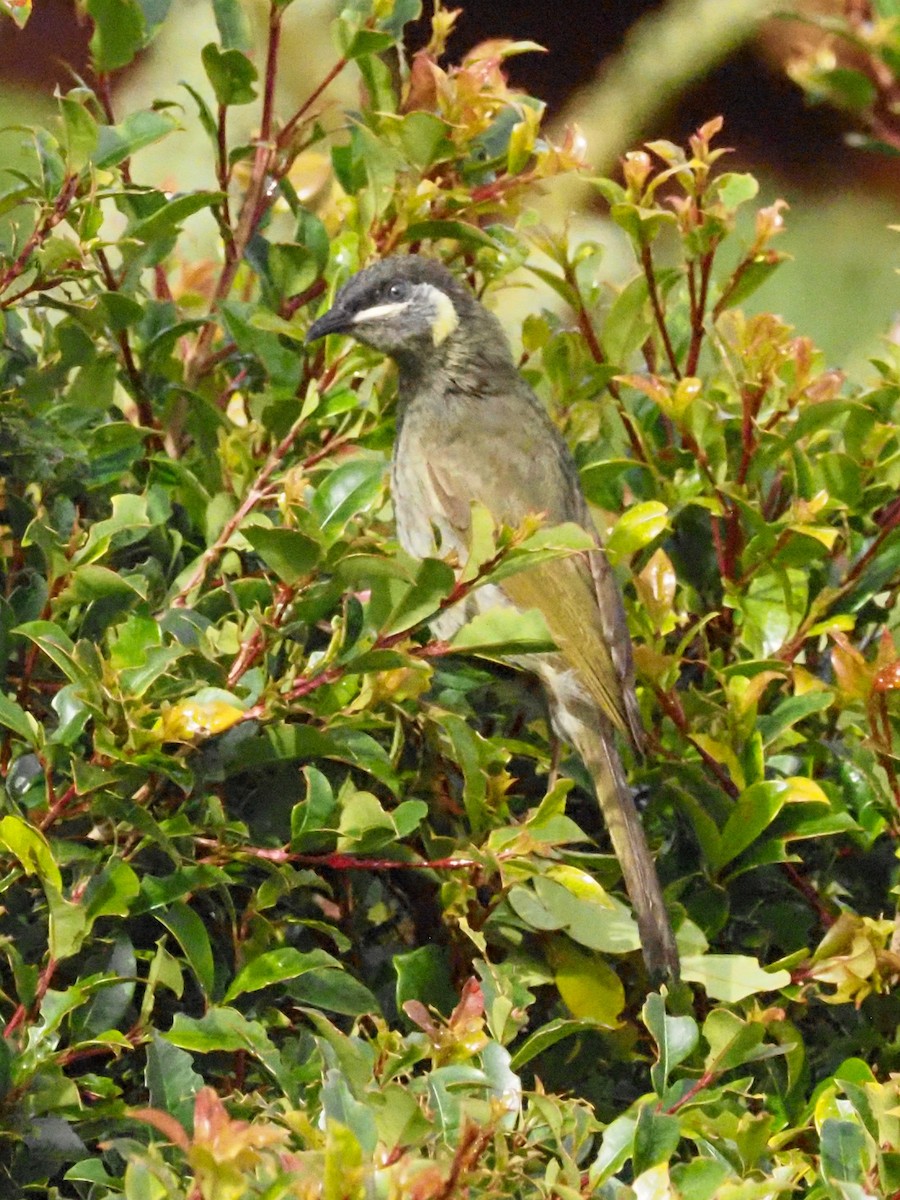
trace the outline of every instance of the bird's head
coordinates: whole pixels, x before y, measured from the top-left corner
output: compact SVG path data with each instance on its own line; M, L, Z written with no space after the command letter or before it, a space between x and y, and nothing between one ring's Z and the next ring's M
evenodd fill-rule
M415 255L400 255L381 260L354 275L337 294L332 307L311 326L306 338L307 343L331 333L344 333L401 362L412 361L421 362L439 354L477 304L471 295L440 262Z

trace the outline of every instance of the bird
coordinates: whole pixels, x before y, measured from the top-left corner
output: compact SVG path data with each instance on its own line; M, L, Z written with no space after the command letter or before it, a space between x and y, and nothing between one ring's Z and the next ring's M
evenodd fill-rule
M474 501L486 508L496 522L517 529L529 516L539 515L549 524L575 522L591 535L593 547L564 558L538 564L472 591L464 602L444 610L431 624L437 636L448 639L473 614L501 604L540 610L557 650L523 655L512 662L537 674L543 686L554 731L577 751L588 770L637 921L646 970L651 979L679 979L678 952L655 867L615 740L621 735L639 752L644 746L644 732L636 696L632 647L622 596L589 511L573 458L564 438L517 367L501 323L439 259L412 253L387 256L357 271L337 292L329 309L309 326L307 344L330 334L344 334L394 360L398 369L398 411L391 470L391 491L399 544L415 558L451 556L465 562Z

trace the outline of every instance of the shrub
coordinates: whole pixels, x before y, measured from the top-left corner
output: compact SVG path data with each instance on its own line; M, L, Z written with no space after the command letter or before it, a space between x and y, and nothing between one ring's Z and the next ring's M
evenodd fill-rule
M29 165L5 178L1 283L4 494L2 648L2 1103L5 1194L111 1197L576 1196L860 1196L899 1190L892 880L897 818L895 607L900 547L897 357L889 344L867 383L849 382L775 315L744 316L739 306L778 266L782 202L759 209L747 244L734 231L736 213L757 195L752 177L725 170L713 120L683 148L660 141L626 157L621 180L595 183L634 250L634 277L615 290L601 280L602 245L541 228L528 209L535 186L582 165L575 131L558 147L541 133L541 104L507 88L502 61L530 45L492 42L455 66L439 65L453 14L437 9L428 47L407 63L400 42L416 0L353 2L334 25L340 56L323 78L358 71L365 98L332 135L323 132L321 87L279 122L272 104L284 5L272 4L263 78L246 52L239 7L218 3L219 41L202 52L210 93L116 114L108 85L166 19L154 6L89 0L95 80L60 97L58 128L34 132ZM569 438L627 596L651 751L630 767L678 926L686 985L648 994L634 927L577 761L555 779L556 748L528 681L493 661L540 638L527 614L480 617L448 645L428 639L428 619L453 596L535 556L567 553L566 529L496 529L482 512L462 586L446 563L412 561L394 545L385 477L394 423L392 370L355 344L303 350L304 331L331 290L371 257L406 247L443 257L491 302L525 277L543 285L546 305L521 324L522 368ZM205 130L216 187L174 195L141 183L132 157L186 120ZM247 147L229 141L230 113L262 96L259 136ZM216 233L209 259L189 258L182 227L206 215Z

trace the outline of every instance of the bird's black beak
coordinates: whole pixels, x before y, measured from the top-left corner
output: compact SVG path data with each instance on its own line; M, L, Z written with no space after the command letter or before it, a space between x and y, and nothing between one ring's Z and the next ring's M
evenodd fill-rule
M317 340L330 333L348 332L353 324L349 315L336 304L312 324L307 333L305 339L306 345Z

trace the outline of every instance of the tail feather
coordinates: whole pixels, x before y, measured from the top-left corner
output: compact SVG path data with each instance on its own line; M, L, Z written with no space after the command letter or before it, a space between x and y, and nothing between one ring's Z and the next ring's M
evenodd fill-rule
M655 867L614 740L613 729L605 722L601 729L584 725L572 739L593 779L598 800L637 920L645 962L649 973L655 979L667 976L674 982L678 980L680 972L678 953Z

